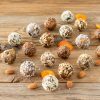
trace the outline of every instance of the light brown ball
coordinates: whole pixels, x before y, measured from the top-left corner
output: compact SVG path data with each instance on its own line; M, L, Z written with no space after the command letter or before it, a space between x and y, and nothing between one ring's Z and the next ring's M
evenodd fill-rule
M99 58L100 56L100 44L99 46L97 46L96 50L96 54Z
M99 40L100 40L100 29L96 29L94 32L94 37Z

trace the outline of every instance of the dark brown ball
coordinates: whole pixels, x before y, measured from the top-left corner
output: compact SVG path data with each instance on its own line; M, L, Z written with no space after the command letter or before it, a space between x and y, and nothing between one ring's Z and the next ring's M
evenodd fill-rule
M94 33L94 37L100 40L100 29L96 29Z
M62 47L59 47L57 52L58 56L64 59L68 59L70 55L70 49L65 46L60 46Z
M56 26L57 25L56 20L55 18L51 18L51 17L47 19L44 23L44 27L49 30L54 30L54 29Z
M25 55L26 55L30 57L31 57L36 53L36 49L33 43L31 42L25 42L25 43L22 48L23 51Z

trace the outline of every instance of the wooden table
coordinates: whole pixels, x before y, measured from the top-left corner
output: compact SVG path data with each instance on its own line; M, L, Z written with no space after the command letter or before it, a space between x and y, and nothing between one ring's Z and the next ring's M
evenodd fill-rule
M5 64L0 61L0 100L100 100L100 67L96 67L96 66L92 67L91 69L87 71L87 77L80 79L77 78L77 74L79 71L78 67L77 69L76 61L79 55L83 53L87 53L93 56L96 61L97 57L95 55L95 50L98 44L100 46L100 42L96 40L93 40L89 49L87 50L82 50L78 49L75 45L75 49L72 52L70 58L67 60L63 60L57 57L56 50L57 52L57 47L55 46L48 49L41 46L37 38L35 39L30 38L27 34L23 33L22 32L23 41L32 41L36 44L37 50L37 52L35 56L31 58L28 57L23 54L21 48L17 53L17 58L14 64L10 65ZM32 22L36 22L41 25L42 29L42 33L43 32L45 31L43 27L43 22L47 17L51 16L56 18L58 23L57 29L52 32L58 33L59 26L64 23L61 21L60 16L63 10L70 10L74 13L83 13L87 15L88 17L88 28L86 31L82 32L81 33L88 34L91 39L91 34L95 29L95 25L96 23L100 23L100 0L3 0L1 1L0 2L0 42L2 43L7 42L7 37L10 32L15 31L26 26L28 23ZM22 62L27 59L33 60L36 64L36 66L40 66L40 70L47 69L41 65L39 60L41 55L44 51L51 51L56 57L56 63L54 67L51 69L56 72L58 64L62 62L66 62L67 61L74 65L75 72L72 78L74 82L75 86L70 90L66 89L66 82L65 80L59 79L60 84L58 90L54 92L50 93L51 92L45 92L41 86L41 79L39 75L36 76L30 79L24 78L19 74L19 67ZM40 87L39 88L35 90L31 90L27 89L27 84L30 84L27 82L34 82L34 81L38 82L38 83ZM12 75L8 75L4 74L5 69L9 68L7 67L12 67L16 70L16 74ZM79 33L78 31L74 31L76 32L70 40L74 43L75 38Z

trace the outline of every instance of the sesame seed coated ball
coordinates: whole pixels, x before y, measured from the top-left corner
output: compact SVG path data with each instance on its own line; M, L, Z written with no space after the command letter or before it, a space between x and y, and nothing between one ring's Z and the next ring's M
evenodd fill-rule
M58 79L53 75L48 75L44 77L42 81L42 86L45 91L50 91L50 92L54 91L58 88L59 82L58 84Z
M96 54L99 58L100 56L100 44L99 46L97 46L96 50Z

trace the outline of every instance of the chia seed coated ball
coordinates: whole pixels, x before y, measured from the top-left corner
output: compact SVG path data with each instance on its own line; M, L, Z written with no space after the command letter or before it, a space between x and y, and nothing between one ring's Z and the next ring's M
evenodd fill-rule
M49 47L53 45L54 45L54 37L49 34L50 33L44 33L40 38L39 42L40 42L43 47Z
M60 65L59 63L58 72L59 76L64 79L67 79L71 77L73 73L74 70L72 65L69 63L61 63Z
M16 57L16 53L14 49L10 49L3 51L1 54L1 58L2 62L6 63L11 64L15 61Z
M44 23L44 27L49 30L54 30L54 29L56 26L57 25L56 20L57 19L51 17L47 19Z
M77 37L75 40L75 43L79 49L80 48L85 49L89 47L90 43L90 40L88 36L89 35L81 34L78 36Z
M96 29L96 31L94 33L95 38L96 38L100 40L100 29Z
M41 57L41 61L44 66L49 67L53 67L55 62L55 56L50 52L46 52L42 54Z
M21 75L25 76L26 77L30 77L34 76L36 72L36 68L34 63L31 61L24 61L20 66L20 71Z
M70 55L70 49L65 46L60 46L57 51L57 53L59 57L64 59L68 59Z
M22 39L20 34L16 32L11 32L13 33L9 34L8 39L8 43L12 46L17 46L21 44L22 43Z
M42 81L42 87L43 87L45 91L51 91L49 92L55 91L58 87L59 83L57 78L55 76L51 75L48 75L44 77Z
M73 30L71 26L67 25L62 25L59 30L59 32L62 37L69 38L72 36L73 32Z
M31 57L36 53L36 49L33 43L31 42L25 42L25 43L22 48L23 51L25 55L26 55L30 57Z
M62 21L68 22L67 23L75 21L74 20L74 15L71 11L67 10L65 11L63 11L62 15L61 13L61 17Z
M80 31L82 31L86 29L87 27L87 22L85 20L81 19L77 19L75 22L75 24L74 24L76 28Z
M99 46L97 46L96 50L96 54L99 58L100 56L100 44Z
M26 29L26 33L27 33L32 37L37 37L41 34L40 31L40 26L38 24L34 23L31 23L27 25Z
M77 63L79 67L83 70L86 70L93 66L94 62L92 56L87 54L81 54L78 58Z

